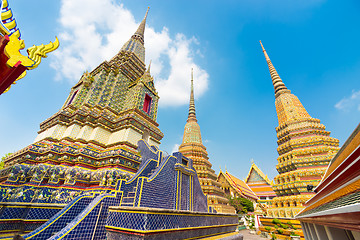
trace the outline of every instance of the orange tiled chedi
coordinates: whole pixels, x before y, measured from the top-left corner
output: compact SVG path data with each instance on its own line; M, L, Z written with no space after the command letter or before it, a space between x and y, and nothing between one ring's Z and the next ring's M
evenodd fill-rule
M202 142L200 127L197 121L195 109L194 93L193 80L193 71L191 74L191 88L189 110L187 122L184 129L183 142L179 147L179 151L185 156L189 158L193 159L193 165L198 175L202 190L208 199L208 206L214 208L217 212L226 213L233 213L236 211L232 206L228 205L229 200L225 196L225 194L219 182L217 182L217 176L212 168L211 169L212 165L209 160L208 154L205 147Z
M325 126L321 124L319 119L312 118L303 106L298 98L287 88L278 74L262 44L261 44L269 69L275 92L275 103L279 126L276 129L278 141L278 146L277 150L279 155L276 168L279 173L274 179L273 189L277 196L271 200L271 206L268 210L268 216L273 217L283 217L292 218L304 208L303 204L314 195L312 189L318 185L330 161L338 151L339 141L330 136L330 132L325 130Z

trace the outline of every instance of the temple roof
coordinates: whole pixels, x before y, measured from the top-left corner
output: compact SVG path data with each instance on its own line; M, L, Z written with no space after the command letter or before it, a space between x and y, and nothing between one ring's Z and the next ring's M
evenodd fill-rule
M337 153L333 159L331 160L327 170L324 176L324 179L334 172L343 162L345 159L345 157L355 150L360 147L360 124L359 124L341 148Z
M226 171L224 174L221 170L218 176L218 179L220 175L223 175L230 185L241 195L252 198L256 200L258 199L258 197L250 188L245 182L237 178L231 174Z
M255 174L261 178L261 179L267 183L267 184L272 185L272 183L269 179L257 166L254 162L253 162L251 166L248 174L246 178L245 177L245 182L248 184L251 180L253 175Z
M330 225L338 223L337 227L359 231L360 229L359 211L360 201L360 182L359 178L360 152L360 123L332 160L321 182L315 189L316 195L306 202L306 208L295 217L301 220L305 219L308 221L318 223L321 225Z

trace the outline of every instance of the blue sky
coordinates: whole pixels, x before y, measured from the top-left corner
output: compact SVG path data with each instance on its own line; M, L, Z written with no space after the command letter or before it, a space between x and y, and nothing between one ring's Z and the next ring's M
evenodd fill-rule
M56 1L38 0L34 1L18 0L9 0L27 48L54 40L57 35L60 41L60 47L41 63L37 69L31 71L8 92L0 96L0 155L19 150L33 142L39 129L39 124L59 110L66 99L70 89L85 70L91 70L104 60L112 57L132 34L145 14L146 8L150 6L145 37L147 65L152 58L152 70L161 99L158 115L159 128L165 133L160 148L170 153L182 140L183 129L187 118L190 77L190 68L194 67L194 74L197 118L200 125L204 144L207 148L213 168L218 174L220 166L240 178L245 178L251 165L250 158L272 179L277 173L275 168L277 156L276 133L277 119L274 102L274 94L270 76L259 42L261 40L284 83L298 97L312 117L320 119L328 131L343 144L360 120L360 48L358 42L359 37L360 3L355 0L333 2L323 0L303 1L269 0L217 1L156 1L134 0L116 1L68 0Z

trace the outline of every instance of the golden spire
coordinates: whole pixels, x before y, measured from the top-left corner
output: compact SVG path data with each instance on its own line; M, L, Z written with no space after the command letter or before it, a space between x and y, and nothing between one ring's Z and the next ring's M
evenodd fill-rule
M194 95L193 78L193 67L191 70L191 89L190 98L189 111L188 118L187 122L192 121L193 121L197 122L195 108Z
M151 59L148 67L147 72L150 73L150 70L152 61Z
M124 52L131 52L135 54L144 64L145 62L145 53L144 40L144 36L146 21L149 10L149 6L144 17L135 33L134 33L128 41L124 44L119 53ZM115 58L118 56L116 55L113 57Z
M290 93L292 92L288 89L287 89L285 85L282 81L276 70L273 65L266 51L263 46L261 40L260 43L263 50L264 55L267 62L272 80L275 92L275 98L279 96L282 93Z
M195 111L194 97L193 76L193 71L192 69L191 76L191 87L190 100L188 117L187 122L185 125L184 133L183 137L183 141L182 145L180 145L179 151L181 152L180 150L184 144L186 144L185 145L189 143L194 144L201 144L203 147L202 143L200 127L198 123L197 122Z
M140 24L137 30L134 34L133 37L137 37L142 41L140 42L144 43L144 34L146 22L147 14L148 16L149 6L147 10L147 11L144 17L144 18Z

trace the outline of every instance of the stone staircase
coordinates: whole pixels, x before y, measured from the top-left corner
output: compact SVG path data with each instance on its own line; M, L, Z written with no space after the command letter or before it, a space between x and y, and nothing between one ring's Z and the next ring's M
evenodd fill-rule
M134 206L134 204L136 193L137 188L138 187L134 186L131 191L129 191L125 197L123 197L122 201L121 206L132 207ZM153 169L147 174L146 178L148 178L153 175L153 173L157 170L155 169L157 168Z
M133 191L128 192L128 193L126 197L123 197L121 205L122 206L132 207L134 204L135 196L137 187L135 185L132 190Z

